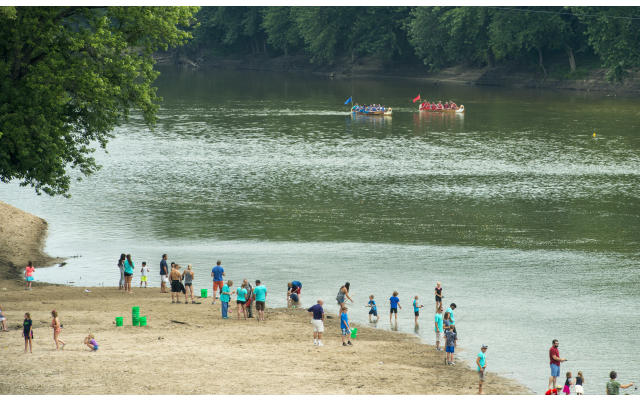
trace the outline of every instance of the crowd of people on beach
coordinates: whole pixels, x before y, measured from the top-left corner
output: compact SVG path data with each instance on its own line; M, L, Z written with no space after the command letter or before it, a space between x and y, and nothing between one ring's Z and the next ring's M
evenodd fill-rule
M425 101L419 105L419 110L430 110L434 111L439 110L458 110L459 108L456 103L448 101L443 104L442 101L434 102L433 103L429 101Z
M220 299L222 319L229 319L231 298L235 295L236 319L253 318L253 303L257 312L257 321L265 321L267 287L257 278L254 286L245 278L237 289L233 290L234 282L230 280L224 281L226 273L219 259L211 270L212 286L212 305ZM454 313L457 307L453 302L443 311L443 285L438 281L434 289L435 305L434 327L436 351L445 351L444 364L451 366L455 365L454 356L458 338ZM163 254L160 263L160 292L168 293L166 284L170 283L172 303L181 303L180 298L184 294L185 303L202 304L194 300L193 283L195 273L190 263L182 273L181 266L173 262L169 264L167 254ZM565 384L558 384L557 379L560 374L560 365L568 359L559 357L559 340L553 339L549 353L551 374L546 395L556 395L560 393L571 394L571 388L578 395L584 394L584 386L585 380L582 371L578 371L574 379L570 371L566 372ZM340 329L342 346L353 346L352 339L357 338L357 329L351 327L346 301L355 302L350 293L351 284L347 282L339 288L336 299L339 310ZM314 346L323 346L323 339L325 317L324 300L318 299L315 304L307 309L312 319L313 341ZM130 254L122 254L117 263L120 273L119 289L131 294L131 283L135 267ZM483 384L487 367L486 352L489 347L483 343L475 361L475 367L479 379L478 394L483 394ZM298 279L287 283L286 299L288 308L300 307L302 284ZM32 352L34 332L31 315L28 311L24 316L22 331L24 339L24 352ZM51 310L51 326L56 350L64 349L66 343L61 337L62 327L57 310ZM399 310L402 310L398 291L393 291L389 299L389 323L397 328ZM611 371L609 381L606 386L606 393L610 395L619 394L620 388L625 389L635 386L633 382L626 384L619 384L616 371ZM370 323L377 323L379 318L375 296L370 294L366 306ZM418 330L420 313L424 306L420 302L419 295L414 295L412 301L414 324ZM26 290L31 290L35 271L33 264L30 260L25 268L24 276L27 283ZM147 287L150 270L146 262L142 262L140 273L140 287ZM89 333L82 343L92 351L97 351L99 347L94 335ZM2 331L8 332L7 319L0 304L0 322Z

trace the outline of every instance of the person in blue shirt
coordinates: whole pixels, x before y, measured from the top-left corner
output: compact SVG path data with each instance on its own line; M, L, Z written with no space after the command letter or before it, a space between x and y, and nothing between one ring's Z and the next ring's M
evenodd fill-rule
M222 268L220 259L212 269L211 275L213 278L213 299L212 304L215 304L215 301L218 296L218 292L222 293L223 284L224 286L223 278L225 275L224 269Z
M230 288L234 285L232 280L228 280L227 284L223 285L220 296L221 303L222 319L228 319L228 307L232 293Z
M394 313L395 315L395 320L397 326L397 318L398 306L401 310L402 308L399 304L398 292L394 290L393 295L389 300L390 302L390 324L392 321L392 317Z
M258 311L258 316L257 321L265 321L264 316L265 305L267 293L266 286L262 285L260 280L256 280L255 283L256 286L253 290L253 297L255 301L255 306L257 313Z
M414 322L416 327L418 327L418 323L419 311L423 306L424 305L419 305L418 299L420 298L416 295L414 298L413 303L414 315L415 317Z
M376 303L374 299L374 295L373 294L369 296L369 301L367 307L370 307L369 316L369 322L372 323L372 315L376 317L375 321L377 324L378 318L378 316Z
M348 320L347 307L343 305L341 308L340 319L341 323L342 339L342 345L345 346L352 345L351 340L350 342L349 336L351 332L350 325Z

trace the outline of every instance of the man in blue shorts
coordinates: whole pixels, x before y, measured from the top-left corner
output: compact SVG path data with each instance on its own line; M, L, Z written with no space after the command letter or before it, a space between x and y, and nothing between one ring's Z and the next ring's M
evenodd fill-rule
M549 381L549 389L556 388L556 380L560 373L560 363L568 360L559 357L559 353L558 346L559 348L559 343L557 339L552 340L552 346L549 350L550 363L551 375Z

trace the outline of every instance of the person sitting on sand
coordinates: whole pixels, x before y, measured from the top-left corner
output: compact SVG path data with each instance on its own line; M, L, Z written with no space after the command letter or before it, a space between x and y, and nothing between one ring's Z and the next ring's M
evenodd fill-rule
M59 336L60 336L62 325L59 320L57 311L56 310L52 310L51 315L52 315L52 319L51 326L53 329L53 338L56 345L56 350L60 350L60 343L62 346L62 350L66 344Z
M193 293L193 287L192 283L194 276L194 272L192 269L192 265L188 263L187 268L183 273L181 278L184 280L185 294L184 292L185 298L185 304L189 303L188 302L188 295L190 294L192 304L195 304Z
M2 331L6 332L8 331L7 326L7 320L4 314L3 313L2 307L0 304L0 322L2 327Z
M28 261L28 264L25 269L26 288L26 290L31 290L32 288L32 283L34 280L33 274L35 270L33 266L32 261Z
M84 340L84 344L92 350L90 351L97 351L98 349L98 344L93 334L89 334Z
M174 264L172 267L169 278L171 282L171 297L172 303L181 303L179 296L179 293L184 291L183 286L181 282L181 274L179 270L180 266L178 264ZM175 301L173 300L175 295Z
M25 313L24 317L23 326L23 335L25 342L25 347L24 352L26 353L28 347L30 353L32 353L32 349L33 331L32 327L33 323L31 318L30 313Z

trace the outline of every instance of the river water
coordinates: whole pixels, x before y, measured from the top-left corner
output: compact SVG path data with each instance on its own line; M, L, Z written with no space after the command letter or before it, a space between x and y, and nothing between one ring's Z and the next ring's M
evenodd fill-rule
M152 268L151 284L157 288L160 255L168 252L170 261L195 265L195 290L210 286L210 267L220 258L230 279L260 278L270 290L270 306L285 305L285 283L295 278L303 282L303 303L310 306L318 297L326 300L329 311L337 311L334 299L340 284L350 280L354 299L349 318L366 323L368 294L375 294L381 315L378 327L388 330L388 298L398 289L401 305L399 331L418 333L427 343L433 343L433 286L442 281L446 303L455 302L460 358L472 362L482 343L488 343L489 369L525 383L538 394L545 391L549 374L548 350L554 337L560 340L560 355L570 360L562 366L560 382L567 370L585 373L587 394L602 394L610 369L617 369L621 381L639 380L640 230L640 102L636 99L579 93L436 85L401 79L330 80L313 76L223 71L182 72L166 70L157 83L164 101L155 130L146 129L138 115L116 130L107 150L95 153L103 170L73 185L71 199L42 197L16 184L0 185L0 199L49 220L48 254L70 258L66 266L37 270L38 280L79 285L117 285L116 260L121 252L132 253L137 266L146 259ZM410 100L418 93L429 99L453 100L466 106L466 116L420 114ZM343 103L351 94L357 102L387 104L394 108L393 118L351 117ZM411 301L416 294L424 304L419 331L414 329Z

